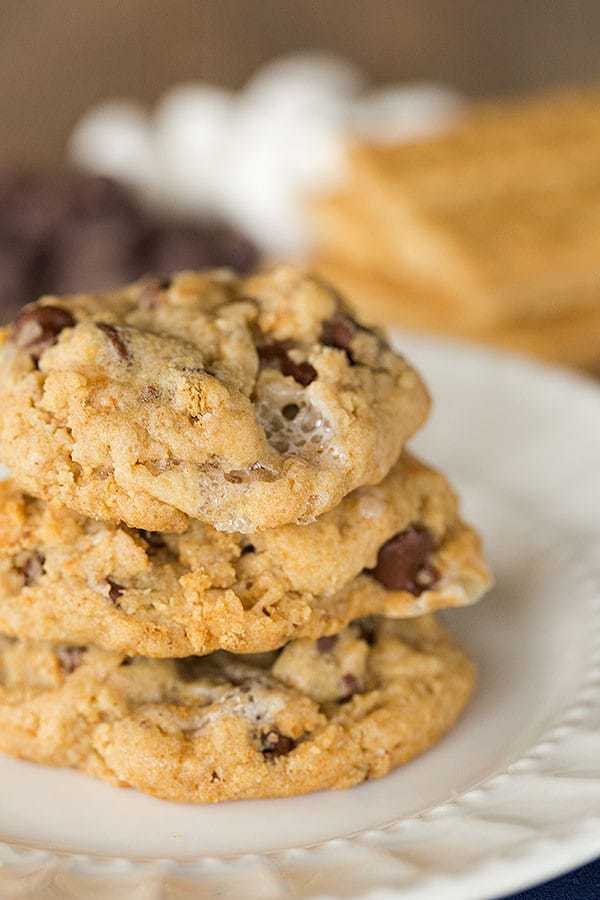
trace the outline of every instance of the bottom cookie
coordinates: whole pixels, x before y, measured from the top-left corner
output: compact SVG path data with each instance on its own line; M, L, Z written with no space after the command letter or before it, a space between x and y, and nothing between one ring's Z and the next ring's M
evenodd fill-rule
M133 658L95 648L31 642L0 636L0 752L55 766L70 766L121 786L129 786L161 798L182 802L216 802L233 799L294 796L322 789L339 789L381 776L430 747L451 727L472 693L474 668L432 615L410 620L360 619L336 636L290 642L282 650L265 654L235 655L223 652L175 660Z

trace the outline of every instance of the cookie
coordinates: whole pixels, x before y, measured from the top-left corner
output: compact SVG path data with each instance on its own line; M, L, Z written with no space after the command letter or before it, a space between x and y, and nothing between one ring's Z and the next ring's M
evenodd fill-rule
M476 601L491 584L477 534L459 520L457 499L444 477L405 453L380 486L359 488L313 524L284 526L252 535L226 534L195 521L183 535L141 531L99 522L22 494L10 483L0 484L0 631L28 639L89 643L131 654L159 657L202 655L218 649L244 653L275 649L293 638L335 634L352 619L373 613L405 618L449 606L461 606Z
M233 799L294 796L318 790L343 788L383 775L430 747L452 726L470 696L474 681L473 666L432 616L407 621L361 620L335 637L291 642L281 652L243 657L222 653L176 660L133 658L91 647L29 642L0 637L0 751L49 765L73 767L120 786L129 786L164 799L182 802L216 802Z
M32 495L55 500L88 516L155 531L184 531L191 516L224 531L254 532L292 522L311 522L358 486L380 482L396 461L405 442L426 419L430 399L416 372L387 346L380 336L354 322L332 288L301 271L283 265L270 272L241 279L228 272L184 273L165 283L140 282L113 294L47 297L22 312L0 352L0 454L20 486Z

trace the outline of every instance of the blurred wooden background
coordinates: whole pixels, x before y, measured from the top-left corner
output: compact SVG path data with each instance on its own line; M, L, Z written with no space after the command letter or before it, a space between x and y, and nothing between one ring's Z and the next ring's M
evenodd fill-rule
M72 125L81 113L99 99L129 96L152 102L171 84L200 77L230 86L240 86L256 66L278 54L308 49L338 52L360 64L376 82L416 78L441 79L473 95L515 92L563 82L600 80L600 3L596 0L541 2L534 0L401 0L197 0L1 0L0 15L0 160L57 163Z

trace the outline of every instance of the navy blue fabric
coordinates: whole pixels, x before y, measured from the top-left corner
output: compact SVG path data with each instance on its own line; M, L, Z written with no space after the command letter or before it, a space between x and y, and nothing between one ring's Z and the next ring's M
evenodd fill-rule
M598 860L561 877L534 888L516 894L510 895L510 900L600 900L600 858Z

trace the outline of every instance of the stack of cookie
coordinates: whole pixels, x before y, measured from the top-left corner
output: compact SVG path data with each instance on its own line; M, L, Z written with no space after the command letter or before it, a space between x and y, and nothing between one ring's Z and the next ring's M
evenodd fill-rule
M350 173L339 191L316 199L313 205L318 236L314 266L337 282L366 321L454 334L539 356L544 359L600 371L600 106L597 90L549 94L528 101L490 103L479 106L446 133L422 141L393 145L361 145L350 151Z
M452 724L471 694L474 668L431 614L433 609L473 603L491 583L476 533L460 519L457 500L445 478L410 455L403 446L426 418L430 401L420 376L377 335L355 323L332 289L299 270L283 267L241 279L223 270L138 283L104 296L45 297L25 309L6 335L0 359L0 451L13 476L0 487L0 751L44 763L75 767L112 782L176 801L213 802L233 798L280 796L347 786L385 773L434 743Z

